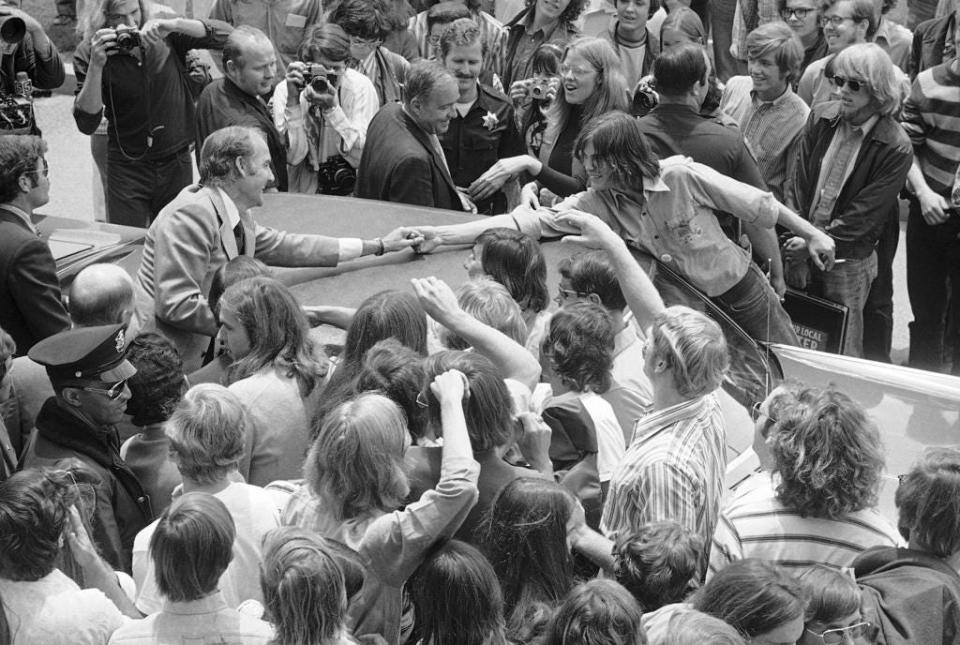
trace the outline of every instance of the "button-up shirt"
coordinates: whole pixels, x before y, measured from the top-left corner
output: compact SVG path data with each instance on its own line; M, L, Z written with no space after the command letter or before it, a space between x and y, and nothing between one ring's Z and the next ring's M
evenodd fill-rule
M796 153L796 146L809 114L810 109L789 86L781 96L771 101L763 101L756 96L750 76L737 76L727 80L720 108L737 122L755 157L768 189L781 201L790 193L785 186L792 180Z
M298 50L309 28L322 20L322 5L320 0L217 0L210 11L210 17L227 22L234 26L249 25L261 29L273 44L278 58L278 69L285 70L290 62L299 60Z
M647 523L672 519L701 537L705 546L710 544L717 523L726 465L726 433L720 406L714 395L710 394L648 414L636 423L632 442L612 478L601 522L601 530L610 537L634 534ZM701 560L701 570L705 570L710 548L706 548Z
M811 205L810 214L812 218L818 207L826 181L832 170L833 162L841 147L848 139L852 138L854 142L852 152L843 171L843 178L841 186L845 185L855 166L860 149L866 136L880 119L877 115L873 115L858 127L842 121L836 129L832 140L823 157L818 178L815 195Z
M234 645L265 645L273 639L273 629L269 624L259 619L248 616L228 607L221 593L216 591L202 599L182 602L165 601L162 611L140 620L130 622L113 633L109 643L117 645L150 645L156 643L230 643Z
M657 258L710 297L721 295L737 284L746 274L751 260L747 252L725 236L716 217L716 211L732 213L743 220L767 227L773 226L778 218L778 204L772 194L729 178L706 166L680 156L660 160L661 174L659 180L644 179L642 190L591 189L568 198L553 208L533 210L522 207L513 210L513 217L521 230L535 237L554 237L579 232L558 222L558 214L568 209L576 209L596 215L634 247Z
M506 27L508 31L505 56L500 77L506 92L514 81L526 79L532 76L532 66L533 54L539 46L545 43L554 43L563 48L581 33L575 25L558 21L548 33L542 29L532 31L533 15L533 8L528 8L513 19Z

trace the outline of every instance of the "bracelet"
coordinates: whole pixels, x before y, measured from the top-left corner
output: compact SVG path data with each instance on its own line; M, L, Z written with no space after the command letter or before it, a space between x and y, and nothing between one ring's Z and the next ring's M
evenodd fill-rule
M383 241L381 238L377 238L374 240L378 245L378 249L375 253L376 256L380 256L384 255L385 251L385 246Z

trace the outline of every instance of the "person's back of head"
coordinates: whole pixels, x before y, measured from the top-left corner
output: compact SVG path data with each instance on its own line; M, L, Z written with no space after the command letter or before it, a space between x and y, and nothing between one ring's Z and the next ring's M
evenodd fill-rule
M611 312L621 312L626 309L627 304L616 273L606 252L602 251L586 251L562 260L557 267L561 277L567 280L571 290L596 302Z
M771 642L795 642L802 636L807 600L803 588L792 575L785 570L769 562L757 559L744 559L729 564L708 581L693 597L693 608L722 619L750 639L769 638Z
M703 85L707 84L707 64L702 46L694 44L683 44L665 51L654 61L653 70L657 91L667 97L682 97L692 92L697 83Z
M312 493L317 496L335 520L344 521L372 511L391 511L400 506L410 492L402 456L411 442L400 407L385 396L375 393L362 393L350 400L343 402L326 415L306 458L303 475Z
M244 436L250 429L250 422L245 407L236 394L222 386L214 384L199 384L189 389L165 425L165 433L170 441L172 456L183 477L197 484L206 485L226 481L231 472L237 468L244 452Z
M263 564L261 570L261 584L266 615L276 630L276 642L286 645L333 645L342 642L347 605L344 576L337 558L324 540L310 531L293 527L281 527L271 531L264 536Z
M548 626L541 645L566 645L574 643L585 645L646 645L648 641L641 621L642 615L641 607L629 592L618 583L609 579L599 578L578 585L571 590L557 610Z
M137 373L127 381L131 394L126 411L134 425L141 427L162 423L168 419L180 401L187 386L179 353L171 341L157 332L144 332L135 337L128 347L126 358L137 369Z
M895 502L898 509L898 529L911 548L923 551L940 558L955 560L960 552L960 450L954 448L937 447L926 449L909 473L901 477L895 496Z
M0 485L0 578L15 581L37 581L52 572L61 549L61 540L68 525L68 513L71 506L79 503L78 488L71 474L64 470L43 468L31 468L14 474Z
M702 47L707 42L706 30L702 21L698 14L688 7L682 6L669 13L661 25L660 37L661 45L661 55L673 47L682 44L694 44Z
M555 482L527 476L510 482L496 495L481 529L482 547L497 574L503 590L509 635L516 637L541 629L551 607L557 605L574 584L573 561L567 545L567 524L574 512L576 500L571 493Z
M414 606L417 637L421 643L469 645L506 645L502 595L498 579L489 562L479 550L464 542L452 540L443 544L427 557L409 580L407 586Z
M429 386L436 376L453 369L460 371L466 377L469 394L464 403L464 413L468 432L474 452L486 451L509 444L515 436L516 426L512 416L510 393L500 373L488 358L476 352L454 351L442 351L427 357L424 363L425 378L421 390L421 397L426 401L430 424L436 434L442 434L441 405Z
M862 637L872 636L872 628L869 622L863 620L861 610L863 600L860 588L850 573L819 564L802 570L797 577L806 592L808 604L805 616L805 629L807 633L820 638L824 642L848 642L847 638L859 643ZM825 632L832 632L827 636L822 636ZM802 641L804 645L809 639ZM874 638L867 642L875 642Z
M355 312L347 334L344 346L343 364L338 371L345 369L352 378L366 353L375 343L388 338L394 338L424 356L427 351L427 328L426 315L414 294L405 291L389 290L380 292L366 299Z
M122 323L128 325L135 310L133 281L127 272L115 264L94 264L84 268L75 276L68 293L68 308L74 326L92 326Z
M155 570L155 577L159 591L168 601L185 602L200 600L216 591L220 578L231 562L236 529L232 516L222 501L206 493L192 492L175 499L159 520L149 542L149 551Z
M368 350L350 391L350 396L364 392L379 392L387 396L403 410L411 437L416 438L422 436L427 422L427 412L417 401L422 385L426 379L422 356L412 349L404 345L394 338L388 338L377 343Z
M527 234L507 228L494 228L481 233L474 241L475 248L480 247L480 262L483 272L495 281L504 285L522 309L540 312L549 306L549 294L546 283L546 262L539 242Z
M382 40L387 36L390 30L388 17L389 13L388 8L382 0L341 0L328 16L328 21L341 27L350 37L368 40Z
M464 2L460 0L445 0L434 5L427 10L427 21L428 31L432 31L434 25L438 25L447 26L457 20L471 17L470 11Z
M232 285L248 278L264 276L271 277L273 273L268 266L260 260L247 255L240 255L218 266L211 279L208 297L208 305L219 321L219 302L225 290Z
M747 645L747 640L730 625L718 618L693 609L684 608L677 611L669 618L662 639L660 633L655 634L652 628L648 629L648 635L651 643L655 645Z
M0 384L2 384L13 364L13 359L16 354L17 348L16 343L12 336L0 326Z
M703 548L702 538L673 520L647 523L635 534L618 538L614 552L616 578L637 600L645 612L651 612L665 605L683 601L689 593L698 587L699 564Z
M776 427L767 440L773 460L773 471L778 474L777 497L784 505L806 517L838 519L846 515L875 505L884 466L884 458L879 432L860 405L836 389L827 388L809 403L791 407L780 414Z
M468 281L456 290L458 303L463 310L479 321L501 332L522 346L526 343L527 329L520 307L503 285L495 280L482 278ZM446 328L442 328L438 335L441 343L450 350L467 350L470 346L468 342Z
M549 373L573 391L603 393L609 389L612 381L613 354L615 343L615 333L610 315L602 306L588 302L575 302L553 313L548 330L541 347L542 362Z
M684 306L677 305L669 307L655 317L649 339L652 365L655 371L670 373L670 385L679 396L689 400L708 394L716 390L721 384L729 364L729 357L725 338L719 325L704 314Z
M16 200L36 184L40 179L35 174L39 163L43 158L47 150L47 143L38 136L30 135L5 135L0 138L0 203L8 203ZM24 174L29 178L24 180Z

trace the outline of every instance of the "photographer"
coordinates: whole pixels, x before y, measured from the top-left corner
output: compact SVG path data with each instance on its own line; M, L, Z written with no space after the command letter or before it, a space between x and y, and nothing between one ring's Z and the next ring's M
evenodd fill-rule
M287 135L288 188L290 192L316 193L345 195L352 192L369 122L378 111L379 101L374 84L360 72L345 67L351 51L349 38L340 26L328 23L312 28L300 49L299 60L288 65L285 83L278 84L273 95L273 118L278 131Z
M80 132L94 134L103 114L108 120L108 158L107 207L109 222L143 227L193 179L189 147L195 137L194 100L200 89L192 78L185 58L190 49L221 49L232 28L225 23L213 20L153 19L148 0L100 0L87 6L81 27L84 37L73 58L77 83L74 117Z
M60 87L65 79L65 72L57 48L47 36L39 22L28 14L13 6L0 2L0 24L4 25L1 33L4 39L0 43L0 90L4 105L9 104L17 94L16 78L19 72L26 72L34 88L50 90ZM9 117L6 112L0 113L0 134L40 134L31 106L25 118Z

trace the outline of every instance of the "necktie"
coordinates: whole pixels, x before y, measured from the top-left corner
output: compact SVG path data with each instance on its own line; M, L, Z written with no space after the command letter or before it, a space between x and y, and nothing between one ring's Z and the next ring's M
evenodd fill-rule
M823 227L830 222L836 201L843 186L847 167L862 138L862 131L860 127L845 128L841 124L841 129L838 134L843 138L833 158L829 169L824 169L828 174L820 192L819 200L816 205L812 219L816 226Z
M242 222L236 225L233 230L234 236L235 237L238 255L244 255L245 251L245 234Z

